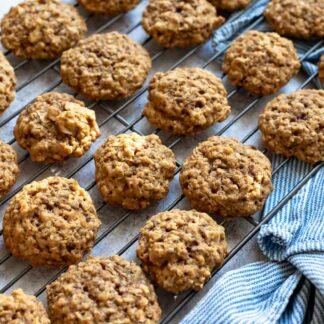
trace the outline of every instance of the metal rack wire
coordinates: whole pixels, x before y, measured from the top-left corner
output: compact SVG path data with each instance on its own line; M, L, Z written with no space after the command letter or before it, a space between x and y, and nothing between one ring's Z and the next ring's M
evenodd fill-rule
M139 17L137 21L127 27L123 25L121 31L127 34L138 34L143 35L142 45L148 48L153 48L152 53L153 65L158 65L158 59L164 56L176 56L175 61L166 69L173 69L179 66L189 63L202 68L217 69L217 73L221 73L215 66L227 48L212 54L202 60L197 53L203 52L211 42L183 51L178 50L181 55L175 55L175 51L156 47L153 40L142 31ZM88 107L92 108L104 116L98 123L101 129L106 129L111 122L117 122L119 126L115 133L123 133L131 131L146 135L147 130L140 127L145 118L140 114L129 121L129 116L122 116L128 108L132 110L132 106L147 93L147 84L131 98L122 102L114 103L113 108L108 102L89 102ZM293 190L284 197L278 205L260 220L254 217L246 218L240 221L249 223L250 229L233 248L226 259L225 264L231 260L241 249L258 231L262 225L273 217L276 212L296 193L305 182L321 168L324 164L318 164L297 185ZM23 263L13 269L14 275L9 274L10 265L17 261L0 245L0 270L8 279L1 285L0 293L9 291L21 283L28 281L28 276L34 270L30 265ZM16 186L0 203L0 210L3 214L7 203L25 184L44 177L63 165L62 164L37 164L37 168L23 181ZM163 307L163 314L162 323L169 323L186 304L197 294L193 290L179 295L175 301L172 295L164 296L167 301L168 307ZM215 135L223 135L249 114L252 113L252 109L261 104L263 98L252 98L239 112L220 125L215 126ZM124 224L131 224L131 218L136 216L136 212L130 211L117 211L120 215L116 214L116 220L105 227L103 231L99 233L95 243L94 250ZM17 97L35 81L50 72L58 73L59 60L55 60L45 66L17 86ZM76 177L80 174L87 172L93 162L93 152L89 152L62 175L66 177ZM29 289L38 297L43 296L47 284L56 279L66 268L44 274L46 278ZM0 129L4 128L10 130L15 119L24 108L25 104L12 112L8 108L8 112L0 119ZM121 20L130 13L108 18L103 24L93 32L101 32L119 28ZM95 195L97 203L96 208L99 215L105 213L105 209L109 208L98 196L95 186L95 181L91 180L85 187L91 194ZM178 189L178 195L169 194L168 204L162 206L161 210L169 210L185 202L185 198ZM176 148L184 141L183 137L169 137L156 128L153 132L160 135L166 142L170 141L167 147ZM122 255L135 246L138 237L137 233L118 248L117 254ZM240 88L232 88L227 96L229 100L237 96L239 101L241 96L247 96ZM251 129L241 140L243 143L251 141L258 133L258 126ZM42 92L52 91L63 87L62 80L58 80L45 87ZM300 58L301 62L306 59L310 54L323 45L323 41L319 41L305 54ZM301 84L299 88L309 87L318 74L314 73ZM24 60L15 64L15 71L18 72L28 66L30 61ZM19 158L19 164L23 165L29 161L27 152L21 152ZM261 17L241 32L253 29L257 29L263 18ZM273 175L277 174L290 160L286 159L273 170ZM175 182L182 165L181 161L177 161L177 168L175 174ZM97 17L87 13L85 18L89 23ZM231 20L241 15L245 11L240 11L228 19ZM15 140L12 136L7 142L12 145L16 145ZM141 8L136 15L143 9L146 1L142 1ZM226 76L221 74L221 78L226 82ZM217 274L218 270L214 270L212 277ZM186 151L186 155L190 154L191 149ZM10 52L6 52L6 56L10 57ZM2 228L0 234L0 240L2 240ZM264 153L271 154L264 149ZM156 213L149 211L150 215Z

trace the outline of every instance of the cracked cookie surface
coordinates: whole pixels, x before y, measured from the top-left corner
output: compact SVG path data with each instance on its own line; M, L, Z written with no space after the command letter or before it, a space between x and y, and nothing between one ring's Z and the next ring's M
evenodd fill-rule
M314 90L308 89L298 91L289 95L280 95L268 103L259 119L259 126L262 133L262 138L265 146L272 151L288 157L294 156L299 159L311 163L315 163L320 161L324 161L324 90Z
M14 100L15 96L16 79L13 67L10 64L2 52L0 50L0 115L9 107L10 103Z
M35 296L26 295L22 289L15 290L9 295L0 294L0 324L17 323L26 323L49 324L51 323L44 307L41 302L37 300Z
M169 190L170 183L173 178L176 166L175 157L172 150L163 145L159 137L156 135L141 136L135 133L129 134L122 134L115 136L109 136L105 143L95 152L94 157L96 169L96 181L99 189L105 201L112 204L117 204L129 209L138 209L146 207L155 200L159 200L165 197Z
M288 83L291 78L297 73L300 67L300 63L298 59L297 53L292 42L282 37L276 33L262 32L253 30L246 33L236 39L225 53L223 68L231 83L237 86L242 86L250 92L256 95L263 96L273 94L283 86Z
M109 16L116 15L130 11L133 8L139 3L139 0L78 0L78 4L79 2L87 11L92 12L98 14L111 15Z
M75 263L81 260L84 254L90 251L95 241L97 230L101 223L96 214L96 210L88 193L80 186L76 180L59 177L50 177L40 181L35 181L25 186L10 202L3 219L3 234L6 247L15 256L27 260L34 266L40 266L57 267Z
M190 202L193 208L201 211L213 213L223 217L231 217L250 216L262 208L268 196L272 189L271 178L271 166L270 162L266 156L255 148L249 145L245 145L234 139L214 136L203 142L198 145L184 163L180 176L180 183L184 194Z
M217 15L216 8L206 0L190 0L186 1L180 0L155 0L149 2L144 12L142 23L144 30L150 35L161 45L168 48L173 47L185 47L199 44L207 40L210 36L213 30L222 24L226 20L222 17Z
M160 287L174 293L179 293L185 290L190 289L200 290L211 275L212 270L221 266L227 253L227 246L224 228L216 223L209 215L193 210L188 211L175 209L167 212L163 212L156 215L149 219L140 232L139 243L137 250L137 255L142 262L142 267Z
M228 116L231 110L227 100L227 93L220 79L219 79L210 72L199 68L179 68L165 73L156 73L149 84L149 102L145 105L144 114L153 125L167 132L182 135L192 135L200 132L217 122L224 121Z
M96 34L79 42L78 46L65 52L62 56L61 61L61 75L64 82L86 97L96 100L113 100L125 98L135 93L143 84L151 67L151 59L147 51L139 44L133 41L126 35L115 32L101 34Z
M228 11L232 11L245 8L247 6L248 6L251 1L252 0L207 0L211 3L215 6L216 6L216 8Z
M294 37L304 39L315 37L324 38L324 0L271 0L269 3L264 13L264 15L273 29L283 36Z
M1 173L0 180L0 199L4 197L10 190L15 183L19 173L19 168L17 159L17 155L14 149L9 145L5 143L0 140L0 175Z
M62 161L72 157L80 157L89 149L91 145L100 135L100 131L96 122L96 117L94 111L85 107L84 103L67 94L54 92L50 92L37 97L34 102L28 105L20 114L14 129L14 134L18 144L29 152L32 160L40 162L45 162L50 163Z
M62 52L74 46L83 36L87 28L83 19L72 5L64 4L57 0L28 0L12 8L4 17L1 22L1 40L4 46L12 51L17 56L22 58L37 59L53 59L59 57Z
M107 323L139 323L158 324L161 314L161 312L153 286L151 285L139 266L118 256L110 257L90 257L86 262L82 262L77 265L70 266L68 270L47 287L47 297L49 308L49 314L53 324L70 323L96 323L100 324Z

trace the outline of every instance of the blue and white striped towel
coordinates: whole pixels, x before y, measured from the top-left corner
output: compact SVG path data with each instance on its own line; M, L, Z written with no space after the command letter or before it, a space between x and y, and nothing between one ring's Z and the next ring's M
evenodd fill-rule
M324 189L324 168L321 168L279 212L274 217L267 225L262 226L258 238L259 245L263 253L272 261L266 262L257 262L227 273L217 281L207 294L183 320L182 324L208 323L227 324L243 324L303 323L310 313L313 324L324 324ZM266 215L313 167L292 158L274 178L274 186L275 190L266 203L265 210ZM279 164L283 161L282 157L276 155L274 165Z

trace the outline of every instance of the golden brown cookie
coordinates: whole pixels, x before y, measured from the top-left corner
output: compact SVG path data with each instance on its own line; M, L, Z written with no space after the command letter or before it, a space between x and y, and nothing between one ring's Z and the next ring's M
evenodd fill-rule
M276 33L266 33L253 30L248 32L237 38L226 52L224 57L223 70L226 72L231 83L238 86L242 86L251 93L261 96L269 95L274 93L287 83L298 71L300 67L300 63L298 59L297 53L292 42L280 36Z
M96 169L96 182L105 202L113 204L117 204L129 209L138 209L145 208L155 200L163 199L169 191L169 185L174 175L176 164L175 157L172 150L163 145L159 137L156 135L141 136L135 133L129 134L122 134L115 136L109 136L106 142L95 152L94 157Z
M29 152L32 160L40 162L45 162L50 163L62 161L72 157L80 157L89 149L91 145L100 135L100 131L96 122L95 112L85 107L84 103L76 99L71 95L55 92L50 92L37 97L34 102L28 105L20 114L14 129L14 134L18 144Z
M245 145L234 139L215 136L201 143L194 149L192 154L185 160L180 176L180 182L183 192L190 202L193 208L202 211L215 213L223 217L243 217L252 215L263 207L264 203L272 189L271 178L271 166L270 162L265 155L252 146Z
M220 79L219 79L210 72L199 68L179 68L165 73L157 73L152 79L149 86L149 101L144 110L144 114L153 125L163 130L174 134L189 135L198 133L217 122L224 121L228 116L231 110L227 100L227 93Z
M144 30L150 35L161 45L168 48L173 47L183 47L200 44L209 38L214 28L216 28L224 22L224 18L217 15L216 8L206 0L150 0L144 12L142 23Z
M283 36L294 37L304 39L315 37L324 38L324 0L271 0L263 14L273 29Z
M61 62L61 75L64 82L83 95L94 100L110 100L121 99L132 95L141 87L144 82L151 67L151 60L147 51L140 45L133 41L126 35L115 32L101 34L96 34L82 41L74 48L67 51L62 55Z
M323 54L320 59L320 61L318 67L318 75L321 82L324 83L324 54Z
M41 324L49 324L51 323L44 307L41 302L38 301L35 296L25 295L22 289L15 290L9 295L0 294L0 324L30 324L34 323Z
M210 2L219 9L225 10L228 11L232 11L245 8L247 6L248 6L251 1L252 0L207 0Z
M142 262L143 270L148 273L157 284L162 288L174 293L179 293L185 290L190 289L200 290L209 278L213 269L221 266L227 253L227 244L225 238L224 228L216 223L209 215L192 210L188 211L175 209L175 210L160 213L149 219L140 232L139 243L137 250L137 254Z
M16 79L13 67L10 64L5 57L1 51L0 54L0 113L1 115L14 99L15 95Z
M9 145L5 143L0 140L0 175L1 173L0 180L0 199L4 197L10 190L15 183L19 173L19 168L17 159L17 155L14 149Z
M90 257L87 261L69 267L68 271L63 274L55 281L47 287L47 296L50 318L53 324L72 323L76 324L87 323L94 323L98 324L109 323L141 323L154 324L159 322L161 312L154 289L145 276L139 266L118 256L110 257Z
M90 12L98 14L110 15L111 16L116 15L130 11L133 8L138 4L139 0L78 0L78 4L79 2L84 8Z
M264 111L260 116L259 122L259 126L262 133L262 138L265 146L272 151L283 155L287 157L293 156L309 163L315 163L320 161L324 161L324 90L313 90L309 89L298 91L289 95L280 95L268 103Z
M74 7L70 5L62 3L58 0L27 0L10 9L10 10L4 17L1 22L1 40L4 46L19 57L33 59L53 59L60 56L62 52L74 46L83 36L87 28L83 19Z
M75 263L80 261L85 253L90 251L95 241L97 230L101 224L97 217L95 208L89 195L84 189L80 187L76 180L59 177L50 177L40 181L35 181L25 186L10 202L3 219L3 233L5 245L14 256L27 260L34 266L40 266L57 267Z

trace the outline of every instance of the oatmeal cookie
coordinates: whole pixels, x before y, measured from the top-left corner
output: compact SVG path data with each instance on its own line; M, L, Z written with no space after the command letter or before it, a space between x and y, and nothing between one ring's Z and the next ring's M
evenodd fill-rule
M150 35L161 45L168 48L175 47L183 47L200 44L209 38L214 28L218 27L225 21L223 17L217 15L216 8L206 0L150 0L145 10L143 16L142 25L146 32Z
M189 135L198 133L217 122L224 121L228 116L231 110L227 100L227 93L220 79L219 79L210 72L199 68L179 68L165 73L157 73L150 82L149 89L149 101L144 110L144 114L153 125L163 130L174 134Z
M291 41L282 37L275 33L268 33L256 31L249 31L235 40L225 54L223 68L228 75L230 82L238 86L242 86L250 92L261 96L273 94L288 82L298 71L300 67L300 63L298 59L297 53Z
M320 59L320 61L318 67L318 75L321 82L324 83L324 54L323 54Z
M192 154L184 163L180 176L180 182L183 192L190 202L193 208L201 211L210 212L214 212L223 217L245 217L253 214L262 208L268 196L272 189L271 178L271 165L269 160L262 153L252 146L245 145L234 139L215 136L201 143L194 149Z
M265 146L272 151L283 155L287 157L293 156L309 163L315 163L320 161L324 161L324 90L313 90L309 89L298 91L289 95L280 95L268 103L264 111L260 116L259 122L259 126L262 133L262 138Z
M35 296L26 295L22 289L15 290L9 295L0 294L0 324L6 324L10 323L13 324L25 323L50 324L50 320L44 307L41 302L37 300Z
M14 99L15 95L16 79L13 67L9 63L6 58L0 50L0 115L1 115Z
M91 249L95 241L97 230L101 224L97 217L95 208L89 195L84 189L80 187L76 180L59 177L50 177L41 181L35 181L25 186L11 201L5 213L3 221L3 233L5 244L13 255L27 260L34 266L39 266L58 267L64 265L76 263L82 259L83 255Z
M100 135L100 131L96 122L95 112L85 107L84 103L67 94L53 92L42 95L36 98L34 102L27 106L20 114L14 129L14 135L19 145L30 153L31 159L34 161L51 163L62 161L71 157L80 157L89 149L91 145Z
M164 198L168 192L170 183L173 177L176 166L175 157L172 150L163 145L159 137L156 135L141 136L135 133L129 134L122 134L115 136L109 136L106 142L95 152L94 157L96 169L96 179L98 187L105 201L112 204L118 204L129 209L139 209L147 207L154 200L158 200Z
M60 56L62 52L74 46L83 36L87 28L83 19L74 7L70 5L62 3L58 0L29 0L23 2L12 8L4 17L1 23L1 40L4 46L12 51L17 57L32 59L53 59Z
M96 34L80 42L78 46L65 52L62 56L61 63L61 75L64 82L83 95L94 100L110 100L121 99L132 95L141 87L144 82L151 67L151 59L147 51L140 45L133 41L126 35L115 32L101 34Z
M228 11L232 11L245 8L247 6L248 6L251 1L252 0L207 0L210 2L219 9L225 10Z
M0 199L4 197L10 190L16 181L19 173L18 161L17 160L17 155L14 149L9 145L5 143L0 140L0 175L1 173L0 180Z
M293 37L304 39L315 37L324 38L324 0L271 0L264 12L264 15L271 27L280 34L284 36Z
M87 11L98 14L110 15L111 16L116 15L130 11L132 9L138 4L139 0L78 0L78 4L79 2Z
M191 211L175 210L159 213L151 218L140 231L139 244L137 250L137 255L142 262L143 270L148 273L157 284L162 288L174 293L179 293L188 289L193 289L197 290L201 289L210 276L213 269L222 265L227 252L227 244L225 238L224 228L216 223L209 215L192 210Z
M55 281L47 287L47 297L50 317L53 324L72 323L94 323L98 324L109 323L146 323L151 324L158 323L161 315L161 312L153 286L151 285L139 266L118 256L110 257L90 257L87 261L69 267L68 271L63 274Z

